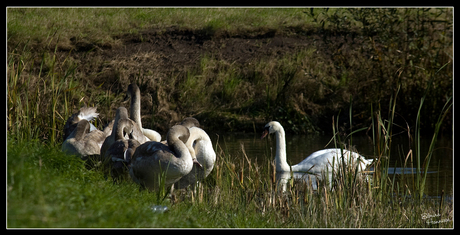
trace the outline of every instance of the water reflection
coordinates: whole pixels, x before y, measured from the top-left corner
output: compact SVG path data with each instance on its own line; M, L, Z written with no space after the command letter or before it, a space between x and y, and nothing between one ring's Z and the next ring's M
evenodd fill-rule
M413 174L417 173L417 169L416 168L412 168L394 167L389 167L388 170L388 174L395 174L399 175L404 174ZM437 171L427 171L427 174L437 173Z
M278 190L282 192L286 192L288 185L292 177L295 183L300 183L304 184L312 190L315 191L318 189L318 183L324 180L328 180L327 185L331 188L332 178L333 178L332 173L325 174L321 175L310 174L301 172L276 172L276 181ZM417 170L414 168L389 167L388 174L390 175L397 174L395 175L408 174L414 174ZM370 180L372 182L374 168L370 168L367 174L363 174L360 176L365 177L366 181ZM427 174L429 175L438 172L436 171L428 171ZM430 196L434 196L429 194L428 194Z
M299 172L292 172L292 177L295 181L296 182L301 182L305 183L308 187L311 187L311 189L316 191L318 187L318 183L321 179L321 177L316 175ZM287 186L291 178L291 172L276 172L276 180L278 189L282 191L280 192L284 192L287 190ZM331 177L328 178L331 179Z
M241 145L243 145L248 158L252 161L257 161L258 164L263 166L267 164L267 159L273 162L275 155L275 138L272 136L261 141L260 134L244 134L232 133L218 134L208 133L212 140L214 147L218 141L219 148L228 153L233 157L243 157L241 153ZM452 139L444 137L438 139L428 170L426 182L426 194L432 196L440 195L442 190L447 194L453 195L453 156ZM302 135L292 135L286 134L286 145L287 161L289 165L294 165L300 162L312 153L321 149L338 147L332 142L327 145L330 140L330 136ZM395 173L397 179L403 175L411 175L416 172L415 156L408 156L405 168L402 167L405 161L410 148L408 143L407 136L395 136L392 141L392 147L389 158L389 172L392 178ZM373 158L374 154L374 149L372 140L365 136L354 136L350 144L356 148L357 152L367 158ZM421 157L424 158L428 150L431 139L431 137L422 138L421 149ZM294 178L314 182L312 186L316 185L316 180L314 176L298 173L294 173ZM286 182L289 178L283 173L275 176L279 178L281 183Z
M292 179L297 183L303 183L312 190L316 191L318 189L318 185L321 181L328 180L327 185L330 189L333 177L331 173L324 173L321 175L310 174L301 172L292 172ZM291 178L291 172L276 172L276 181L278 189L285 193L286 190ZM372 180L372 174L359 174L363 177L365 177L365 180Z

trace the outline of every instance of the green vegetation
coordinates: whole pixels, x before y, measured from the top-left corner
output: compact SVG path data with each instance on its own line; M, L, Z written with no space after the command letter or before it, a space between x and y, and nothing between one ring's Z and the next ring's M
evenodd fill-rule
M73 156L68 156L59 151L59 146L48 146L36 141L22 141L8 136L8 171L7 175L8 195L7 226L11 228L32 227L99 227L110 228L141 227L186 227L213 228L217 227L246 228L272 227L341 228L384 228L388 227L407 228L453 228L453 203L442 196L438 198L423 198L424 180L417 174L405 176L401 174L402 179L396 180L396 175L388 177L388 164L393 124L390 119L384 119L378 114L377 125L372 130L375 139L380 140L375 146L376 150L375 171L373 175L364 177L351 167L342 167L332 175L332 185L320 180L317 190L313 189L307 182L292 179L288 180L285 193L281 191L282 186L276 179L275 170L267 141L267 152L262 163L253 162L247 157L244 145L239 153L232 156L216 142L214 147L217 154L217 162L213 171L197 189L195 195L190 191L175 191L173 195L164 197L165 190L156 193L139 190L139 186L129 180L116 184L109 179L104 179L103 172L94 168L88 170L83 161ZM168 211L156 214L151 208L155 205L168 206ZM336 134L336 145L341 146L340 134ZM409 181L418 182L414 187L407 186ZM445 112L443 112L437 125L442 122ZM351 141L351 134L343 142ZM433 149L427 155L428 162ZM420 165L420 157L415 162ZM436 141L437 132L432 138ZM446 112L451 105L446 105Z
M313 8L203 8L7 8L7 227L371 227L452 227L453 206L446 198L428 199L423 195L426 173L438 134L452 133L453 29L453 8L370 8ZM372 182L363 180L353 169L341 169L330 190L322 183L315 192L305 184L289 182L286 194L279 193L268 147L262 164L251 162L246 156L244 149L234 157L216 142L217 166L193 196L188 192L177 192L171 197L139 190L137 185L129 181L114 185L97 169L87 169L84 162L60 152L61 132L66 119L83 105L97 106L100 117L95 124L100 128L113 118L115 110L121 105L127 84L137 81L142 93L143 124L164 134L168 127L186 116L194 116L203 123L207 131L257 131L270 119L281 121L287 132L302 133L320 133L332 130L338 147L343 142L352 146L352 133L368 130L374 142L376 165ZM389 155L393 133L406 131L413 144L409 152L396 156ZM397 157L401 167L417 168L417 174L388 177L389 157ZM434 132L428 155L422 156L420 150L420 135ZM169 211L161 214L155 213L149 207L159 204L168 205Z
M285 27L296 27L305 25L305 15L302 8L9 8L7 12L8 40L18 42L25 38L29 38L37 43L50 43L45 39L51 35L61 35L61 40L68 40L73 37L82 38L103 45L104 43L117 44L113 36L125 33L136 34L145 29L152 28L164 29L173 25L180 29L202 29L213 34L228 34L233 35L264 32L271 30L281 29Z
M40 228L49 227L164 227L172 226L177 227L195 227L195 217L188 222L179 218L188 219L179 213L174 216L170 213L167 217L152 213L150 209L157 202L152 195L146 191L139 191L137 185L125 182L119 185L114 185L111 180L105 180L102 171L89 170L85 168L85 164L77 158L63 154L58 147L45 146L37 141L23 142L8 138L8 228L36 227Z

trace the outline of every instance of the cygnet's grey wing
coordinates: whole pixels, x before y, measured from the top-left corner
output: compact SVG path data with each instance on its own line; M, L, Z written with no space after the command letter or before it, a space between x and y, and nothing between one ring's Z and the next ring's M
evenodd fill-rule
M115 181L119 180L120 176L126 174L128 167L130 164L130 159L125 159L125 154L128 149L135 150L139 146L139 142L135 140L128 140L120 139L110 146L106 153L104 157L105 161L111 162L111 173L112 177Z
M127 144L128 144L126 140L121 139L116 141L108 148L103 157L105 163L106 162L114 161L114 159L124 159L124 151L128 148Z
M136 151L133 156L132 159L133 162L139 159L146 159L158 161L169 160L172 154L174 156L174 152L167 146L161 143L153 141L148 141L138 147L137 147Z
M85 139L88 139L88 142L91 142L91 144L95 144L98 146L99 152L98 154L100 154L100 150L106 138L105 133L102 131L96 129L96 130L89 132L85 137Z
M158 142L150 141L138 146L135 152L132 157L131 162L131 168L130 173L134 181L143 184L152 184L152 183L161 171L167 169L168 165L167 163L171 157L174 157L174 153L166 146Z
M113 127L115 120L112 120L111 122L107 124L108 125L104 127L103 131L106 136L107 137L111 135L113 128Z

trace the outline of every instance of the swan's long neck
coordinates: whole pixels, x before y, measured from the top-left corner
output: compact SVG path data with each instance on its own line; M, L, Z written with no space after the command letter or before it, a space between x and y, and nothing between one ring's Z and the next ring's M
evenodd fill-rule
M140 91L138 87L134 88L131 95L130 115L131 119L139 125L139 127L142 127L140 109L141 111L140 98L141 100Z
M118 128L118 124L120 120L124 119L128 119L127 111L126 108L122 107L121 107L117 109L116 115L114 120L114 124L113 124L111 137L113 141L117 140Z
M210 142L209 136L201 129L197 127L191 127L193 128L189 128L190 133L190 137L188 139L186 143L187 146L191 146L193 149L194 145L193 147L194 142L196 142L196 144L202 144L201 141L206 141Z
M202 164L204 164L208 167L214 163L215 159L211 159L216 157L214 156L209 156L213 150L212 147L212 143L209 137L204 130L201 129L197 127L193 127L189 129L190 131L190 136L186 143L186 145L190 152L192 156L192 159L196 157L198 161ZM196 142L195 146L192 145ZM198 159L199 157L203 159Z
M117 140L124 139L125 133L128 134L132 131L132 127L129 122L128 119L120 119L119 121L118 119L118 124L117 126L115 140Z
M285 137L285 133L283 128L280 128L276 133L275 131L276 141L276 155L275 159L276 171L281 172L285 172L290 171L290 167L287 163L286 158L286 148Z
M185 144L189 151L192 157L192 158L196 158L196 154L195 149L193 145L194 142L200 139L201 139L199 133L196 132L190 129L190 136Z
M186 145L181 139L185 139L185 143L189 138L190 134L189 130L185 127L177 125L171 128L167 135L167 140L170 147L175 153L176 160L174 160L180 168L179 172L180 171L185 174L188 174L192 170L193 164L193 160L190 152Z
M181 167L182 169L186 174L192 170L193 164L192 158L191 154L189 150L183 142L179 140L173 142L172 147L175 153L176 158L177 156L177 161Z

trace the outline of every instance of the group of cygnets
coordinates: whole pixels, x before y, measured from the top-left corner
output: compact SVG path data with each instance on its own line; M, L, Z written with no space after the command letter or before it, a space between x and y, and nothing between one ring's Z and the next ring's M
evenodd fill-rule
M118 108L114 119L101 131L89 122L97 117L96 107L84 107L70 117L67 121L64 128L64 140L61 150L69 154L80 156L83 159L92 158L102 165L105 172L109 172L115 182L128 175L133 181L150 190L158 190L161 186L181 189L190 186L195 187L196 183L207 177L214 167L216 160L216 155L209 136L200 126L198 120L192 117L185 118L181 123L170 128L166 135L166 140L161 141L161 136L158 132L142 127L140 111L140 89L135 83L128 85L125 101L131 98L130 115L125 107ZM314 152L297 165L289 166L286 160L286 154L285 131L278 121L272 121L264 126L262 138L270 134L275 134L276 140L276 149L275 164L277 172L307 172L315 175L325 171L332 172L337 167L339 160L356 164L362 172L373 160L368 160L359 154L354 152L337 148L325 149Z
M209 137L205 131L201 129L197 119L190 117L184 119L181 123L170 128L166 136L166 140L162 141L160 133L142 127L140 111L140 90L136 84L130 84L125 97L125 101L131 98L130 113L130 118L125 107L118 108L114 119L102 131L97 129L90 121L97 117L96 107L84 107L70 117L67 121L64 128L64 141L61 149L66 153L79 156L83 159L91 158L100 164L106 173L110 172L113 180L117 181L129 174L133 181L150 190L156 190L161 186L169 187L175 184L175 188L185 188L191 184L193 188L196 182L203 179L209 175L213 168L216 160L216 155Z

